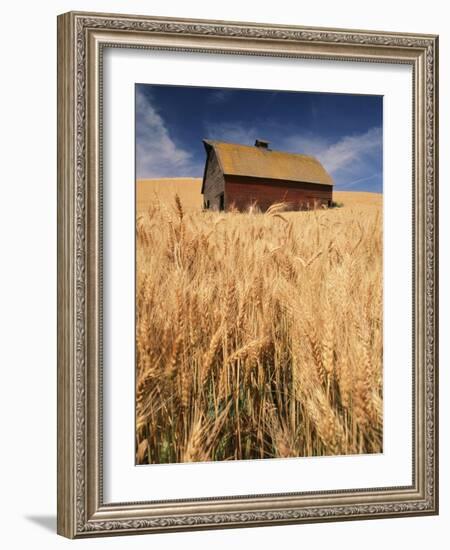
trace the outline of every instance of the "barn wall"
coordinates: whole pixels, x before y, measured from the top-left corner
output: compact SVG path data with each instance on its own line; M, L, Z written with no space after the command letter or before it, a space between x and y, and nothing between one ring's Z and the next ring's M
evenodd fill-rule
M229 207L233 205L239 210L246 210L251 204L256 203L261 210L265 211L271 204L282 201L290 203L290 209L297 210L311 208L323 204L327 205L332 199L332 186L307 183L291 182L282 182L275 180L258 180L251 178L247 178L232 176L226 176L226 206Z
M212 148L208 157L203 193L205 204L208 199L209 201L209 208L212 209L218 210L220 205L220 196L224 191L224 178L218 162L217 156L214 150Z

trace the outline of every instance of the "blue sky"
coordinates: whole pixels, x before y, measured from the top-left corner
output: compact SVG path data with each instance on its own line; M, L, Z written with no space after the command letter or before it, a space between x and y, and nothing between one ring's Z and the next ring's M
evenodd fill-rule
M334 179L336 190L382 192L382 97L362 95L191 87L138 84L136 88L136 174L138 178L177 177L202 177L206 154L201 139L208 139L253 145L256 138L268 140L272 149L312 155L319 159Z

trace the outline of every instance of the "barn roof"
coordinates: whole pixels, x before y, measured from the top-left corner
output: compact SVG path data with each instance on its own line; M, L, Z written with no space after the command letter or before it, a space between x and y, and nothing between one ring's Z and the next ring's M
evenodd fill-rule
M215 151L221 168L225 175L245 176L270 179L312 183L327 185L334 185L331 177L319 161L311 156L277 151L262 147L208 140L203 140L206 148L212 147Z

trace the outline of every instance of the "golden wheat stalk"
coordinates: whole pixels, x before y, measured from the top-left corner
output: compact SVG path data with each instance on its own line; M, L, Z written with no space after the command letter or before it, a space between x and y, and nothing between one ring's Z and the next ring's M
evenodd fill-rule
M168 200L154 196L138 215L136 229L137 256L136 291L136 462L153 463L382 452L383 425L382 328L382 218L379 207L358 206L324 211L287 212L284 203L271 206L263 216L255 205L247 212L216 213L192 207L181 188Z

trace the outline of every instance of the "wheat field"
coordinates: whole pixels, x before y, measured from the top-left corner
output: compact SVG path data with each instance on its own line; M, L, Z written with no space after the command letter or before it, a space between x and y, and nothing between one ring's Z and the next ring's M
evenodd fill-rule
M344 203L342 208L304 212L283 212L283 205L275 205L266 213L220 213L201 210L200 180L143 180L137 183L136 274L136 462L140 464L337 455L382 452L383 415L382 376L382 195L367 193L334 193L334 200Z

